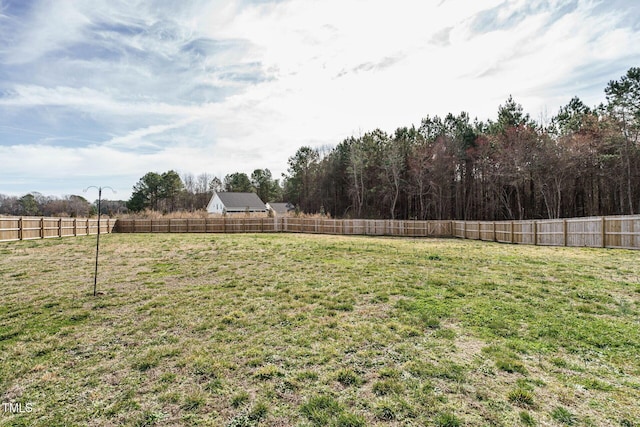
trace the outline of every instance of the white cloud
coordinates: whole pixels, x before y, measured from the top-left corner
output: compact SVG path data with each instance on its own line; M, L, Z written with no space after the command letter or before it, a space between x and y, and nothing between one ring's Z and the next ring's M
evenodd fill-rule
M277 177L286 170L286 160L302 145L336 144L346 137L379 127L391 133L396 127L416 124L427 115L467 112L483 120L494 117L498 107L511 93L534 118L543 110L554 112L576 94L587 100L604 99L602 92L608 80L617 78L640 59L640 32L622 24L625 11L594 12L605 4L585 0L560 13L565 1L477 1L289 0L273 3L227 0L178 2L149 2L99 1L53 2L34 3L31 11L18 20L2 9L2 22L11 21L13 47L0 49L0 70L10 77L0 84L0 109L9 117L21 117L20 110L31 113L45 135L35 134L24 121L19 126L0 119L0 178L19 176L70 181L95 176L115 178L123 194L147 171L211 172L221 174L269 167ZM67 127L58 114L78 118L74 123L104 128L97 142L73 142L78 129ZM11 131L25 142L19 145L11 143ZM601 82L603 69L614 73ZM9 37L7 31L0 31L0 43ZM26 157L20 165L5 160ZM588 72L598 68L597 77Z
M126 135L114 137L104 143L104 146L111 147L121 147L129 149L138 149L144 147L150 147L157 148L157 145L147 139L149 137L164 133L168 131L181 128L193 120L183 120L178 122L166 125L155 125L137 129L126 134Z
M104 114L116 116L140 116L151 117L156 116L167 117L197 117L218 108L214 105L201 105L173 104L143 97L119 97L109 93L86 87L77 88L61 86L50 88L28 85L16 85L8 95L0 99L0 106L11 107L30 108L44 106L55 106L80 111L98 116Z
M90 21L75 8L73 2L64 1L44 0L31 9L26 21L19 24L21 28L20 35L16 44L6 50L6 62L10 64L31 62L49 53L62 49L68 43L81 38L83 29Z

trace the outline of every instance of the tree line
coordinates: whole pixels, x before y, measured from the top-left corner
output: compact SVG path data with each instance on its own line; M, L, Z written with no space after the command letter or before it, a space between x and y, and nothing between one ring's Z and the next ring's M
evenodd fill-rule
M282 200L283 190L278 179L275 179L269 169L255 169L250 177L246 173L236 172L225 176L223 181L208 172L195 176L191 173L180 174L172 169L163 173L147 172L133 187L133 192L129 200L101 200L101 214L112 216L132 212L152 211L166 213L185 211L192 212L205 209L212 196L214 191L255 192L266 203ZM98 202L91 203L82 196L72 195L61 198L43 195L37 192L32 192L19 197L0 194L0 214L23 216L59 216L84 217L96 215Z
M468 219L491 220L573 217L597 215L633 214L640 212L640 68L632 68L618 80L609 82L605 89L606 102L590 109L576 96L546 123L535 122L511 96L498 109L497 120L472 121L466 112L424 118L419 126L403 127L390 134L378 129L346 139L332 149L300 148L288 161L288 174L284 182L284 198L306 212L327 212L336 217L416 219Z
M263 202L281 201L283 192L278 179L274 179L269 169L255 169L250 177L245 173L237 172L226 175L223 181L212 175L205 173L195 176L188 172L181 177L176 171L172 170L163 173L153 172L148 172L134 185L132 195L126 204L129 211L136 212L147 210L167 213L178 211L193 211L205 209L214 191L247 192L256 192Z
M401 127L391 134L378 129L345 139L334 147L313 148L303 145L288 161L288 169L282 180L275 179L269 169L256 169L250 176L242 172L229 173L222 180L210 174L180 174L174 170L146 173L134 186L129 201L102 201L102 213L110 215L151 210L159 212L194 211L205 209L214 191L255 192L265 202L291 202L300 212L329 214L335 217L411 219L446 219L495 220L572 217L599 215L636 214L640 209L640 68L631 68L620 79L610 81L605 89L606 102L591 108L575 97L547 122L533 120L511 96L498 109L496 120L471 120L468 113L424 117L419 126ZM97 204L75 195L58 198L30 193L21 197L0 195L0 214L18 215L85 216L97 213Z
M61 198L53 196L45 196L38 192L32 192L19 197L0 194L0 214L4 215L27 216L81 217L85 217L92 216L97 214L97 202L91 203L84 197L77 195L73 195L65 196ZM102 214L111 216L115 216L127 211L124 201L120 201L102 200L101 207Z

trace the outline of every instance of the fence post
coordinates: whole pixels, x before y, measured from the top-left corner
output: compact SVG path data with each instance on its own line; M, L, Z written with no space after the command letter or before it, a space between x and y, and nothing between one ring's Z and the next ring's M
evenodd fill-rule
M606 246L606 231L605 222L605 218L604 215L601 219L601 230L602 248L605 248Z
M463 224L463 239L467 239L466 228L466 221L463 220L462 222Z
M62 218L59 218L58 223L58 237L62 237Z
M41 217L39 222L40 222L39 226L40 228L39 232L40 236L40 238L44 238L45 237L44 222L44 217Z
M494 220L493 223L493 241L496 242L497 242L496 226L496 222Z
M533 229L534 241L534 245L537 245L538 243L538 234L537 225L537 221L534 220L533 223Z
M88 217L86 220L86 235L90 235L90 221Z
M563 219L563 246L566 247L567 247L568 243L568 233L567 220L565 219Z
M512 244L515 243L514 240L514 221L511 221L510 234L510 239Z
M23 217L20 217L18 220L18 238L19 240L23 240Z
M77 218L74 218L73 223L73 234L75 238L77 235Z

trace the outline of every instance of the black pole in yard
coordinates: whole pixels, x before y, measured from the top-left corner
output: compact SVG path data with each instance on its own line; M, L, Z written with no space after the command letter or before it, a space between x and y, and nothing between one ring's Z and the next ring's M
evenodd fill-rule
M89 188L94 188L98 189L99 194L98 203L98 215L97 232L96 249L95 266L94 279L93 296L95 297L97 294L97 287L98 265L99 252L100 230L101 208L101 194L103 188L107 188L111 189L113 193L117 193L110 187L102 187L90 186L83 190L83 192L87 192Z

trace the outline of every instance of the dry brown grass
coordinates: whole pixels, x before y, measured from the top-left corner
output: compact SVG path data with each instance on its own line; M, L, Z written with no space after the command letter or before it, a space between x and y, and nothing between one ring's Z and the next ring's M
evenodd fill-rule
M167 213L151 210L147 210L135 213L130 213L118 215L118 218L127 219L186 219L217 218L225 217L223 214L214 214L210 213L205 210L189 211L180 211ZM227 214L226 217L235 218L265 218L270 217L270 213L257 213L239 213ZM296 214L292 212L285 215L276 215L282 218L282 216L304 218L319 218L330 219L330 215L310 214L302 213Z

